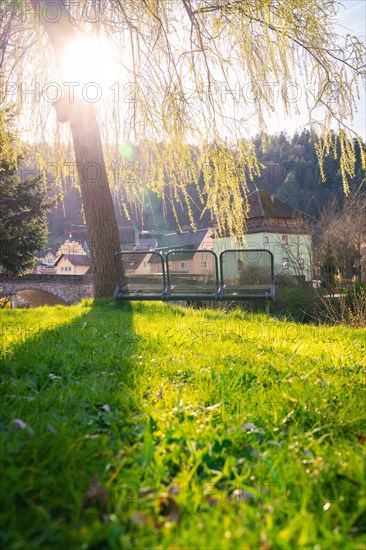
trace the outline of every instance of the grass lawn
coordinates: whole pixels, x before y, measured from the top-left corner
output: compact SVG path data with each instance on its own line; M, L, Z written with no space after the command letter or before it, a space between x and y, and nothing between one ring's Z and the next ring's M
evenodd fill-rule
M366 544L365 447L365 410L366 330L297 325L243 312L199 311L161 304L138 304L121 308L113 303L87 301L78 306L0 312L1 421L1 547L15 549L51 548L258 549L364 549Z

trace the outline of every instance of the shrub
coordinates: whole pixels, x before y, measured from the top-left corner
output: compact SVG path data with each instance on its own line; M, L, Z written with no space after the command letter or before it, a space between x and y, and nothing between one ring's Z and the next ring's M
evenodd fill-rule
M249 285L259 285L263 284L270 283L270 269L257 265L249 265L240 270L236 277L236 281L238 284Z
M300 322L312 322L317 321L318 317L319 296L315 289L307 285L300 285L296 284L288 287L279 286L277 290L275 308L281 315L289 316L292 320Z
M334 324L342 324L354 327L366 327L366 288L364 283L357 283L339 290L339 295L335 297L325 296L320 296L320 302L319 317L326 322Z

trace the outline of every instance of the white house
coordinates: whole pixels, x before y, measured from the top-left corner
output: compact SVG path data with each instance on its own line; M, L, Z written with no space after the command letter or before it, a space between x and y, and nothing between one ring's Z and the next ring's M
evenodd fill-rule
M75 254L61 254L54 263L54 267L57 275L83 275L89 271L91 267L91 261L89 257L85 255Z
M217 254L224 250L243 247L249 249L266 249L273 253L274 259L274 269L275 275L288 275L301 277L307 281L312 280L312 265L311 248L312 244L310 224L312 217L294 208L272 195L263 190L256 190L248 195L247 200L249 211L245 228L246 242L242 244L229 235L224 237L214 237L214 245L213 249Z

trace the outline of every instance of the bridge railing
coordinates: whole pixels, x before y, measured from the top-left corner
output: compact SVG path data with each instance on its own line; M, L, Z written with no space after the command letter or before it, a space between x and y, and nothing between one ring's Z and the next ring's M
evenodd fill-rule
M115 298L122 301L137 300L162 300L166 301L179 300L237 300L264 299L268 307L268 300L274 299L275 295L273 254L269 251L264 249L239 249L227 250L218 255L211 250L175 249L167 251L163 254L157 251L121 251L115 255L117 279Z

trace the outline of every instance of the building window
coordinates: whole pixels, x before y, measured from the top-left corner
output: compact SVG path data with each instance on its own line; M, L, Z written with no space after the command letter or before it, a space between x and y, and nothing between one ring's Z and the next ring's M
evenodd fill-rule
M268 236L264 236L264 244L269 244L269 237Z
M201 261L201 268L206 268L207 266L207 262L205 261Z
M298 264L300 269L304 269L305 265L304 258L299 258L298 260Z
M288 245L288 235L282 235L282 245Z
M289 267L289 262L288 258L283 258L282 263L282 269L288 269Z
M187 262L185 261L181 261L180 264L180 268L182 269L186 269L187 267Z

